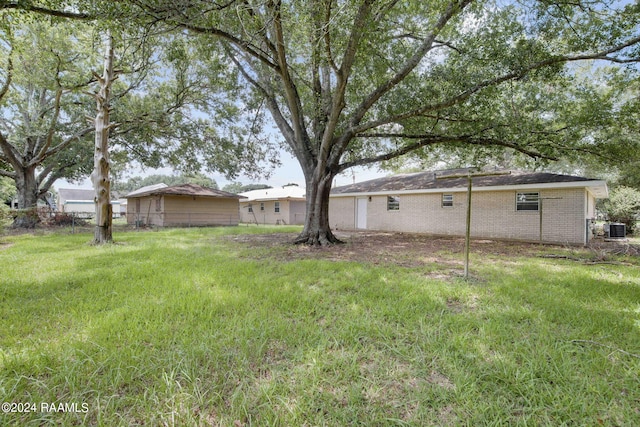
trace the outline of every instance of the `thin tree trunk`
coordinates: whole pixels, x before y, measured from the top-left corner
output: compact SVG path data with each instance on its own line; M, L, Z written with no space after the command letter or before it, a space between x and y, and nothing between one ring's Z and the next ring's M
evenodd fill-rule
M95 192L95 199L96 225L93 244L102 244L112 242L112 206L110 202L110 168L108 138L111 125L109 120L110 106L110 89L114 79L113 64L114 56L112 35L108 32L106 43L106 48L103 75L98 77L100 88L96 95L97 107L97 114L95 120L95 136L94 169L91 178Z

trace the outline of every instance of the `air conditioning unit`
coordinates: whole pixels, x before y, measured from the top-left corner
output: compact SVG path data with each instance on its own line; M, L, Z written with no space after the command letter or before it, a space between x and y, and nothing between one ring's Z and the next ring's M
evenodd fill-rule
M626 225L621 223L612 223L610 224L609 225L609 238L625 238L626 236Z

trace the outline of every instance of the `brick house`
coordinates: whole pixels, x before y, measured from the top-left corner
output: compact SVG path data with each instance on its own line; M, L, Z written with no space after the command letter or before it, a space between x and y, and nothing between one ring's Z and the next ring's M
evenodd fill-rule
M609 197L605 181L573 176L546 173L512 171L507 174L473 178L471 209L471 237L490 238L586 245L592 237L593 222L596 218L595 199ZM465 174L468 170L450 170L446 171L410 173L381 178L332 189L329 207L329 216L331 228L348 230L363 229L383 231L412 232L441 235L464 236L466 228L467 192L468 178L440 179L447 176Z
M127 203L127 220L129 224L164 226L198 226L239 225L239 201L243 196L219 190L204 187L194 184L187 184L171 186L164 184L157 184L139 189L126 195Z
M306 204L305 189L296 185L287 185L280 188L261 189L240 193L245 199L240 200L240 208L241 222L246 223L271 224L304 224L306 209Z

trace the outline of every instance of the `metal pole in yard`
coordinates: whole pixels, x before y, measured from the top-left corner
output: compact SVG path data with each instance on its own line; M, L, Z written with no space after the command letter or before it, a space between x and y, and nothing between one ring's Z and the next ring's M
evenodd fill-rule
M451 175L436 177L436 179L446 179L467 178L468 181L467 186L467 200L466 223L464 258L464 279L468 281L469 275L469 264L470 242L471 218L471 205L472 183L472 179L476 177L480 177L504 175L510 174L510 171L491 172L481 173L473 173L470 169L467 174Z
M471 206L472 184L472 176L470 175L466 178L468 179L467 196L466 228L465 242L464 257L464 276L465 280L468 280L469 274L469 263L470 241L471 212Z

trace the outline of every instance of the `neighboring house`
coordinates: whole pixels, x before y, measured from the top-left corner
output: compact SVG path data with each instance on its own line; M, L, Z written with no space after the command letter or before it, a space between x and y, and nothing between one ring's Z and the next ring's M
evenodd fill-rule
M473 178L471 209L471 237L508 239L575 244L587 244L592 237L593 223L596 217L595 199L609 197L605 181L565 175L513 171L509 174ZM329 207L329 218L332 227L338 229L361 229L463 236L466 230L467 192L468 178L439 179L448 175L466 174L467 170L450 170L448 171L411 173L387 177L332 189Z
M202 226L225 225L238 225L240 219L239 212L239 201L242 197L232 193L204 187L194 184L185 184L168 187L164 183L139 189L126 195L127 203L127 220L128 224L167 226Z
M258 190L247 191L239 194L247 198L240 201L240 222L262 224L304 224L304 218L307 211L307 200L305 197L306 189L293 185L286 185L279 188L269 188Z
M271 224L304 224L306 209L305 189L295 185L287 185L280 188L261 189L240 193L240 195L247 198L240 201L240 208L241 222L246 223Z
M127 199L123 198L119 198L121 199L118 199L119 205L119 214L121 217L125 217L126 216L127 208Z
M68 189L62 188L58 190L58 196L57 207L62 212L69 213L73 213L79 216L86 217L91 217L95 215L95 192L91 189ZM116 200L112 200L114 216L118 216L120 212L120 201Z

